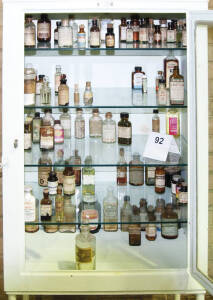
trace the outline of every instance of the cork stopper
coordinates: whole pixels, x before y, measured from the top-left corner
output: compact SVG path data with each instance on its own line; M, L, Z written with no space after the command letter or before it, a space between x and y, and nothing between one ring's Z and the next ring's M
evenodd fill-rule
M111 119L112 117L112 113L111 112L107 112L105 115L105 116L107 119Z

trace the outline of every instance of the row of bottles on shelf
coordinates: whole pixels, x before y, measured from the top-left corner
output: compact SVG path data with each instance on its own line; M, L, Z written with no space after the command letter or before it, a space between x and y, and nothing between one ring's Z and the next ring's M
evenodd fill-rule
M54 120L50 109L45 109L45 115L42 119L39 112L35 113L34 117L30 114L26 115L24 126L24 149L29 151L32 147L32 143L40 143L40 149L47 150L53 150L55 145L64 143L65 139L71 139L71 117L66 108L60 116L60 120ZM92 138L101 138L103 143L116 143L116 131L117 133L117 140L119 145L132 145L132 124L129 120L129 114L124 112L120 114L120 120L117 127L115 122L112 118L112 113L108 111L105 115L105 119L104 122L97 109L93 109L93 113L89 120L89 136ZM179 136L180 132L179 119L179 112L169 110L166 115L166 122L167 134L172 135L175 137ZM85 138L85 120L83 116L83 112L81 108L77 108L77 114L75 120L74 136L78 139L82 139ZM158 115L158 110L153 110L152 125L152 132L160 132L160 119Z
M88 20L88 33L86 33L84 24L77 24L74 19L68 17L56 22L56 27L54 31L54 42L59 48L63 48L76 46L82 49L86 47L88 40L88 45L92 48L98 48L101 46L101 42L104 42L106 48L114 48L116 43L116 38L119 42L126 43L138 43L152 45L163 45L167 43L171 44L176 42L178 46L187 46L186 21L181 19L166 20L166 19L141 18L137 15L133 15L129 21L122 17L119 27L118 36L115 35L114 28L113 19L102 19L94 18ZM37 41L40 43L51 41L51 20L49 19L47 14L41 14L41 16L37 23ZM25 33L24 44L26 48L32 48L36 46L36 27L33 21L33 17L31 15L27 15L25 21Z
M164 71L158 71L156 81L157 101L159 105L167 105L168 101L172 105L184 105L184 77L179 74L179 62L177 58L173 57L167 57L164 61ZM49 85L49 80L47 76L40 74L37 80L36 71L31 64L27 64L25 68L24 85L24 105L36 105L36 95L40 95L40 104L47 105L51 105L51 89ZM69 105L70 97L69 87L67 84L66 74L62 74L61 65L56 65L55 82L55 94L58 95L58 105L63 106ZM132 73L132 79L131 81L132 89L136 89L140 90L144 93L147 93L147 77L141 66L136 66L134 71ZM83 96L83 101L85 105L91 105L93 102L93 94L90 81L87 81ZM80 96L78 84L74 84L74 88L73 99L74 105L79 105L80 101Z

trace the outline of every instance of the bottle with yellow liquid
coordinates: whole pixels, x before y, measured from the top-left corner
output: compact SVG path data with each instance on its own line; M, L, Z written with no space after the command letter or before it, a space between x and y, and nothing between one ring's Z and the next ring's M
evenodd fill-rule
M173 135L174 137L178 137L180 134L180 116L178 111L174 110L169 110L166 115L166 131L167 135Z

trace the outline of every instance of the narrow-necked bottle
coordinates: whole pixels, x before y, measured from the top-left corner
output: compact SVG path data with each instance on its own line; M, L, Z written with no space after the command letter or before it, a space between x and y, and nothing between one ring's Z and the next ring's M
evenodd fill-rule
M80 139L84 138L85 136L85 120L83 116L83 112L82 108L77 108L76 110L75 127L75 138Z
M91 86L91 82L89 80L88 82L87 80L86 85L83 97L84 101L85 106L86 105L89 105L93 103L93 94Z
M141 19L141 23L139 29L139 41L144 44L147 44L148 42L148 34L147 19Z
M102 137L102 129L103 121L99 114L99 110L97 109L93 109L93 114L91 118L89 120L89 136L92 137L96 138L98 137Z
M127 184L127 167L126 165L127 163L125 159L124 152L124 148L120 148L119 153L119 159L117 169L117 185L122 186L126 186Z
M133 30L130 24L130 22L127 22L126 37L126 42L129 43L133 43Z
M170 76L170 104L173 105L183 105L184 103L184 78L183 76L179 74L179 67L177 66L175 66L173 70L173 75Z
M64 132L64 139L70 139L71 135L71 117L69 113L68 114L68 110L69 109L65 108L64 107L63 112L60 116L60 120L62 128L63 126Z
M72 167L66 166L64 171L63 174L64 175L63 182L64 194L68 195L72 195L75 194L75 176L74 171Z
M89 194L90 195L95 195L95 169L91 166L92 164L92 158L91 156L87 156L85 160L85 167L83 167L82 172L82 194L85 195Z
M121 231L125 231L128 232L128 228L130 223L131 223L132 213L132 207L130 203L130 196L124 196L124 202L122 207L121 208L120 216L121 220Z
M99 48L100 46L100 30L98 26L97 21L98 20L94 19L92 21L92 26L90 30L90 47L93 48Z
M85 48L86 46L86 33L84 29L85 29L85 27L82 23L80 26L79 24L79 31L77 36L78 42L78 47L81 48Z
M105 116L107 118L103 121L102 136L102 142L107 143L115 143L116 141L116 123L113 119L112 121L112 114L111 112L107 112Z
M54 148L54 128L51 126L50 121L42 119L42 124L40 130L40 149L45 150L53 150Z
M40 139L40 129L42 120L40 116L40 113L38 112L36 112L34 118L33 117L32 128L33 130L32 135L32 139L33 143L39 143Z
M51 88L49 86L49 82L47 77L46 76L43 80L43 82L40 92L40 98L41 104L47 105L51 103Z
M156 167L155 176L155 192L160 194L165 192L165 171L164 167L160 166L158 167Z
M106 49L107 48L114 48L115 46L115 35L113 31L113 24L109 23L111 24L107 24L107 32L105 38Z
M127 27L126 18L121 18L121 24L119 26L119 38L120 42L126 42L126 34L127 36L126 31Z
M57 194L55 200L55 212L56 222L63 222L64 218L64 198L62 194L62 185L58 185L57 190Z
M39 20L38 19L37 30L37 38L38 42L49 42L51 39L51 21L49 19L47 14L41 14L41 16Z
M56 65L55 80L55 94L58 95L58 89L60 85L62 73L61 72L61 67L60 65Z
M54 140L55 144L60 144L64 143L64 129L61 125L61 124L60 120L55 120L54 129Z
M57 46L58 42L58 30L61 25L61 21L57 21L56 23L56 27L54 31L54 42Z
M158 113L158 109L154 109L153 111L152 124L152 132L160 132L160 119Z
M28 185L25 185L24 190L24 221L27 222L32 222L39 221L36 219L38 219L36 203L36 199L33 194L32 189L32 187ZM37 225L29 224L31 225L25 225L25 232L32 233L36 232L39 230L39 226Z
M49 121L51 126L54 126L54 117L52 115L52 109L45 109L44 112L45 114L42 120L43 121Z
M38 166L39 164L38 171L38 184L41 186L46 187L48 184L48 178L49 174L52 169L52 161L50 157L48 157L49 150L41 150L41 156L38 161Z
M58 179L56 174L55 171L51 171L49 174L48 181L48 187L49 195L56 195L57 191L58 183Z
M54 170L56 173L56 175L58 179L58 184L63 184L63 179L64 175L63 174L64 170L64 166L65 162L63 158L64 155L64 151L61 149L57 151L56 156L54 168Z
M41 221L51 221L52 213L52 201L49 197L49 193L48 189L44 189L43 192L43 198L40 203L40 211Z
M121 119L118 123L118 144L125 145L130 145L132 142L132 127L131 122L127 119L129 119L129 114L124 112L120 114Z
M69 88L67 84L65 83L67 83L67 79L63 77L62 77L60 81L60 86L58 88L58 104L62 106L65 106L69 104Z
M80 186L81 184L81 158L78 153L78 150L74 150L73 156L71 156L71 163L74 165L80 165L78 166L73 167L75 176L75 184L76 186Z

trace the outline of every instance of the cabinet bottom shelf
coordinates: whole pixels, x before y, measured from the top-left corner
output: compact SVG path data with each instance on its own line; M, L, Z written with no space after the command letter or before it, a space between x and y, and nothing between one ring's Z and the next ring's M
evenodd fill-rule
M101 231L96 235L96 271L128 271L132 270L136 271L164 269L182 269L187 267L187 232L186 228L180 228L178 239L172 240L166 240L161 237L161 232L157 232L157 239L154 241L148 241L145 237L145 233L142 231L141 242L141 246L129 246L129 237L127 232L117 232L113 233ZM70 233L60 233L48 234L41 230L33 234L25 233L25 246L26 244L25 265L26 271L35 272L66 272L71 270L75 270L75 236L78 232L74 234Z

